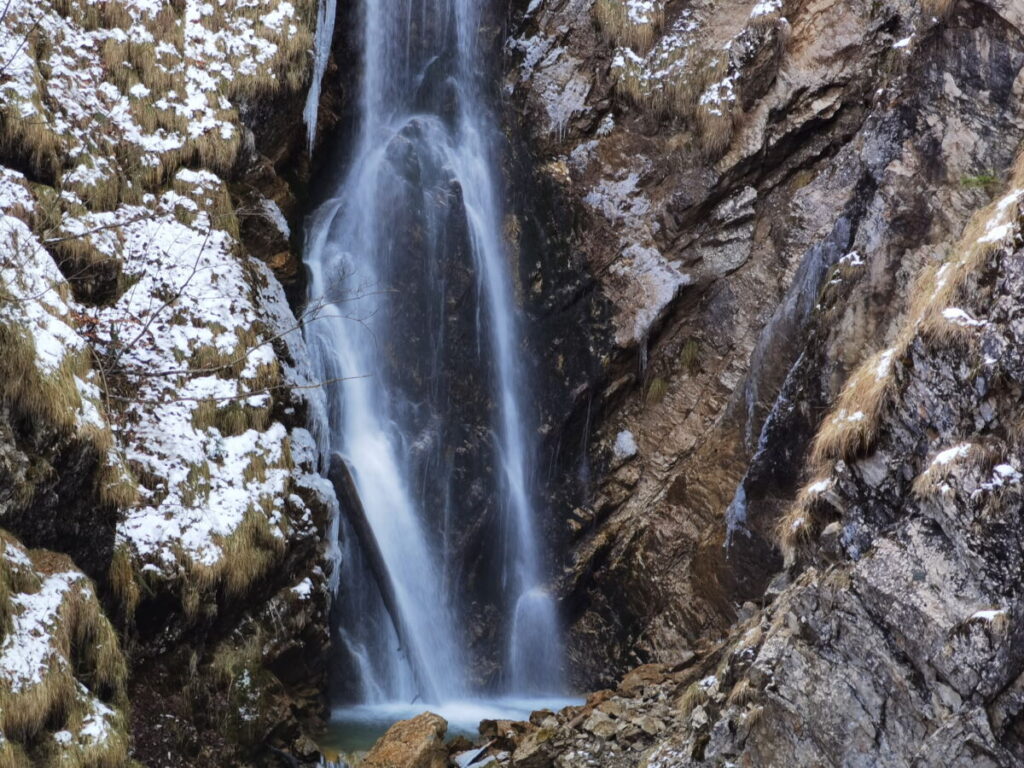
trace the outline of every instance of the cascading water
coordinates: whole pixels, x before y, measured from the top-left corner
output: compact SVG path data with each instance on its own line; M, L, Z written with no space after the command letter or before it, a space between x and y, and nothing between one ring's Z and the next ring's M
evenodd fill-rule
M499 133L480 84L486 67L478 45L484 0L364 0L361 11L363 60L359 128L344 177L333 197L311 216L307 233L310 304L318 309L306 332L315 367L328 386L329 425L323 450L343 457L356 492L360 516L347 531L338 607L340 639L352 674L344 698L368 706L421 700L432 705L480 696L470 681L465 602L455 595L474 586L457 584L448 566L452 503L484 483L498 500L502 533L482 559L502 563L495 587L503 614L501 689L505 695L552 694L562 690L562 653L556 607L545 590L531 486L533 449L520 362L520 328L496 168ZM482 395L491 438L479 441L484 458L453 467L460 440L473 432L460 418L461 401ZM453 371L467 347L475 350L478 371ZM466 477L466 467L483 467L478 477ZM456 322L469 305L470 323Z

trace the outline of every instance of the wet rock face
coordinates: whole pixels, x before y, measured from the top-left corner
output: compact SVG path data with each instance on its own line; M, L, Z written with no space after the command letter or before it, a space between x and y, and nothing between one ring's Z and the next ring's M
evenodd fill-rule
M1003 184L1024 129L1020 98L1024 50L1020 12L1009 3L953 3L948 12L907 2L655 3L649 22L621 25L611 11L627 3L582 1L520 7L508 46L510 103L543 176L567 211L560 232L596 281L595 304L608 306L609 342L598 349L600 390L587 394L593 413L589 499L560 523L568 546L563 590L572 619L573 661L585 685L607 684L638 661L667 662L730 626L742 601L760 598L782 563L771 532L809 474L805 454L822 418L856 364L893 340L914 296L911 287L919 270L949 253L971 215ZM616 452L615 444L629 432L636 453Z

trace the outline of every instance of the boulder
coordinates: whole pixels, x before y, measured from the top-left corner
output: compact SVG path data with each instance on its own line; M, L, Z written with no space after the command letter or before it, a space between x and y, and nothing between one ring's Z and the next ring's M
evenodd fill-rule
M376 743L361 765L365 768L447 768L447 751L444 744L444 737L447 730L447 721L438 715L427 712L409 720L401 721L392 726Z

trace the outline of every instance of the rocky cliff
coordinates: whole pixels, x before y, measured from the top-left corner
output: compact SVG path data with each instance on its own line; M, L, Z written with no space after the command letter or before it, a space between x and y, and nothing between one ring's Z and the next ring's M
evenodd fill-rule
M1016 345L1023 177L1015 158L1024 138L1024 8L1013 2L671 2L542 0L518 8L509 47L509 107L538 156L538 170L574 212L570 240L611 310L613 338L589 397L597 430L589 456L597 483L590 499L562 524L572 539L563 584L570 613L574 659L582 686L613 685L582 707L495 732L516 765L1013 765L1021 762L1018 517L1020 377Z
M539 174L553 181L574 212L571 249L584 258L612 312L613 336L599 389L586 393L600 417L592 459L601 481L571 526L576 538L566 586L574 604L577 657L592 680L609 679L635 661L669 661L696 641L729 625L743 601L759 597L782 563L771 531L812 471L805 455L822 418L858 365L896 340L921 289L913 289L918 273L949 258L973 214L1004 188L1021 134L1021 11L1012 3L703 3L601 2L533 3L521 10L508 46L510 106L538 155ZM600 646L610 634L618 640L617 666L605 667Z

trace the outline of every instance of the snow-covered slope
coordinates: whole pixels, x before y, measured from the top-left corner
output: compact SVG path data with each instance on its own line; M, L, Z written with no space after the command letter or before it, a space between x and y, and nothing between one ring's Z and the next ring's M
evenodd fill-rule
M270 647L304 639L282 638L289 615L301 616L304 626L326 610L321 539L332 514L333 494L316 473L317 454L306 416L320 405L318 385L306 377L301 327L271 269L245 253L239 217L263 216L287 240L287 224L274 201L260 198L257 210L238 210L229 185L261 161L255 113L279 101L299 110L282 119L301 123L301 93L310 77L316 8L313 0L10 0L0 18L0 367L6 375L0 384L12 467L5 479L18 492L0 496L0 525L34 545L68 546L110 594L126 640L136 638L136 664L156 664L173 679L182 663L192 672L260 639L259 665L275 659ZM260 614L271 598L285 614L278 627ZM188 638L193 658L160 661ZM271 717L261 731L230 738L260 742L276 724ZM89 542L78 545L66 531L69 519ZM209 675L210 691L222 684Z

